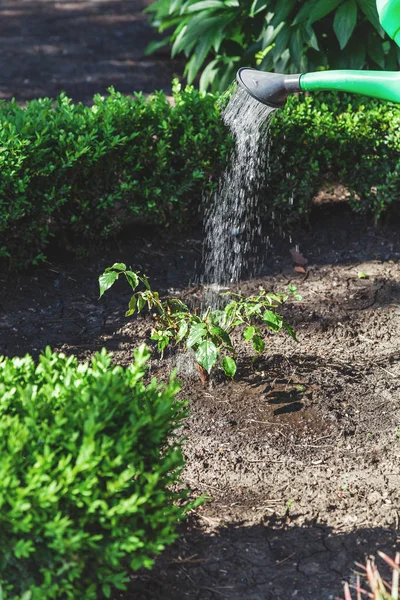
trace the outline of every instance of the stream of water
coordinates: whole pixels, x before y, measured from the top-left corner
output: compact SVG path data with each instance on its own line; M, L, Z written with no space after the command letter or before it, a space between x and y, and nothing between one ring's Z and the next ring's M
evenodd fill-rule
M265 200L266 182L270 141L268 133L274 110L252 98L246 91L238 87L222 114L223 120L233 134L235 141L235 149L227 167L220 179L218 190L207 209L204 218L205 238L203 249L204 263L203 283L207 292L207 302L215 305L220 290L238 282L243 277L254 277L261 269L266 256L267 242L263 235L260 213L260 203Z

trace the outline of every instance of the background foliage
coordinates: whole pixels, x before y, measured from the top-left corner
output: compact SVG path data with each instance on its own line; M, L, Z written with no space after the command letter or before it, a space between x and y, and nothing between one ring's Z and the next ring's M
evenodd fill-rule
M167 32L165 39L150 45L147 51L151 52L168 43L172 43L172 57L182 52L188 60L185 72L190 84L201 71L200 88L223 91L234 78L238 68L242 66L256 66L265 71L288 72L307 72L319 69L366 68L395 70L399 67L400 49L385 34L379 23L375 0L156 0L148 9L153 24L162 32Z
M54 238L61 248L97 249L101 240L117 234L132 216L152 223L198 225L203 197L209 197L216 188L221 171L232 150L232 140L222 121L216 95L201 93L190 87L181 92L176 84L173 106L161 92L147 101L140 96L135 100L112 92L107 100L96 96L93 108L73 104L64 96L59 97L54 109L48 99L30 102L26 110L13 103L0 104L0 256L8 266L23 266L40 260ZM285 108L277 112L271 128L272 143L267 181L268 185L262 210L265 221L286 229L291 223L308 217L314 197L325 182L340 182L349 188L351 208L379 219L389 209L400 205L400 109L397 105L345 94L320 93L308 96L290 97Z
M54 107L51 99L46 98L29 102L26 110L13 102L0 103L0 257L11 258L14 264L22 265L41 260L49 243L54 238L65 247L81 249L118 233L123 223L138 219L167 224L181 219L183 205L190 196L196 208L203 192L215 187L219 170L227 152L226 141L228 136L221 123L214 96L201 94L192 88L181 91L176 81L173 105L163 93L156 93L148 100L139 93L133 98L112 91L108 97L95 96L93 106L75 105L64 94L58 98Z
M91 364L79 364L75 358L53 353L48 348L36 365L30 355L23 358L0 358L0 581L4 600L19 599L23 593L24 600L95 600L111 596L113 588L124 589L132 570L152 566L154 557L176 538L175 527L186 511L186 491L172 492L170 486L177 483L184 464L180 438L176 432L186 414L186 404L174 398L180 387L174 380L159 387L155 379L147 386L142 382L149 351L143 346L135 351L135 362L125 370L113 365L105 350L93 358Z

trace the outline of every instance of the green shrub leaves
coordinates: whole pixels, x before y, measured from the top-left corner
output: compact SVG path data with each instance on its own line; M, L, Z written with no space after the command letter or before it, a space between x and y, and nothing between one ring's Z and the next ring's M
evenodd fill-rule
M94 107L74 106L64 95L58 99L55 108L48 99L31 102L25 110L13 102L0 104L0 263L19 267L44 260L48 244L54 239L62 247L79 252L91 247L98 247L102 240L117 233L130 219L145 219L149 222L170 224L199 219L198 204L215 190L222 167L232 151L232 140L222 122L216 96L202 94L190 87L181 92L175 81L173 107L161 93L147 100L139 96L132 100L114 92L106 99L96 97ZM388 207L399 203L400 108L396 105L347 94L320 93L308 96L290 97L285 108L277 112L271 128L273 140L268 170L268 186L262 217L284 228L300 218L307 218L313 198L328 178L349 187L352 209L373 215L377 221ZM104 291L114 281L115 273L106 272L102 283Z
M237 328L242 329L243 340L251 343L257 353L263 352L265 348L264 338L267 331L278 332L283 328L296 341L295 333L291 327L276 310L282 304L288 299L286 294L269 294L262 290L256 295L245 297L239 294L229 293L222 294L232 298L223 309L213 309L209 307L200 315L197 310L193 311L179 299L175 298L160 299L158 293L151 290L146 277L130 270L122 263L117 263L107 269L99 278L100 296L109 289L120 275L124 275L134 293L130 301L126 317L138 312L146 305L151 312L155 322L151 338L156 343L161 354L170 343L183 344L185 348L193 350L199 369L200 376L204 382L221 357L223 370L228 377L234 377L236 370L235 356L236 352L230 337ZM291 293L298 297L295 286L292 286ZM111 272L117 276L112 278L105 279ZM144 291L136 289L141 283Z
M131 571L152 565L155 556L176 538L175 529L187 506L185 491L171 491L171 485L177 482L183 466L181 441L176 432L186 414L186 404L174 398L180 386L173 380L161 387L154 379L147 387L143 379L149 352L143 345L134 352L135 363L126 369L111 364L111 358L104 350L93 358L91 364L79 364L75 358L45 350L36 365L31 358L0 358L0 565L1 597L5 600L29 599L34 600L96 600L110 597L114 589L124 590Z
M163 93L155 93L149 100L138 94L131 98L111 90L107 98L96 96L92 107L73 104L64 94L58 98L54 107L50 98L29 102L26 110L13 102L0 104L0 258L10 259L17 267L45 259L46 249L52 240L78 252L118 233L123 224L138 218L160 223L183 221L182 205L191 197L195 210L203 192L215 187L229 140L212 96L203 96L191 87L181 92L179 84L175 81L173 105Z
M238 68L244 66L258 66L265 71L288 72L307 72L325 68L383 68L394 70L399 67L400 54L396 44L385 35L380 25L375 0L256 0L244 2L236 0L211 0L207 1L189 0L156 0L147 9L155 26L163 33L168 28L169 36L163 41L172 43L172 56L183 52L187 60L185 74L191 84L200 73L200 90L210 89L222 92L233 79ZM153 45L147 51L153 51L158 48Z

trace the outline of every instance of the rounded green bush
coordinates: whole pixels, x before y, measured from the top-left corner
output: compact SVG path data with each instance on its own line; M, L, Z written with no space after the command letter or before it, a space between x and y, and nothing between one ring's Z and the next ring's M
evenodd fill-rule
M111 364L111 358L104 350L93 358L91 363L79 364L76 357L52 353L48 348L36 364L29 355L22 358L0 358L0 594L4 600L15 600L25 593L32 600L97 600L102 597L110 597L113 589L125 589L131 572L142 567L150 568L156 555L176 538L175 528L187 509L186 491L171 491L171 485L178 483L184 462L181 447L181 438L176 432L186 414L186 403L175 398L180 386L172 379L162 387L154 380L147 386L143 381L149 351L143 346L134 352L135 362L126 369Z

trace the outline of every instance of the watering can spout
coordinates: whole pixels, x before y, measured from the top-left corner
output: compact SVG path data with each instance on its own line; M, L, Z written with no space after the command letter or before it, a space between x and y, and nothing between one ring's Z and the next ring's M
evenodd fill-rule
M284 75L259 71L251 68L241 68L237 74L237 80L240 86L246 90L256 100L273 108L279 108L283 107L289 94L301 91L300 84L300 75Z
M400 72L342 70L332 71L323 71L298 75L282 75L274 73L265 73L249 68L241 68L237 74L237 81L253 98L274 108L280 108L285 104L288 94L295 92L309 92L323 90L334 90L362 94L389 101L400 103ZM400 46L400 0L376 0L379 19L382 26L391 38Z
M282 75L257 71L256 69L242 68L237 75L237 80L240 86L246 90L251 96L260 102L275 108L283 107L289 94L297 92L339 91L366 95L380 99L400 103L400 72L393 72L358 70L332 70L296 75Z

